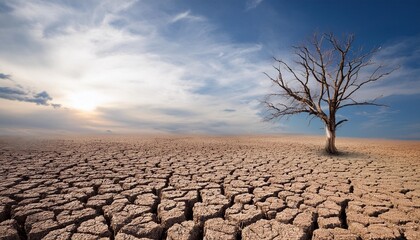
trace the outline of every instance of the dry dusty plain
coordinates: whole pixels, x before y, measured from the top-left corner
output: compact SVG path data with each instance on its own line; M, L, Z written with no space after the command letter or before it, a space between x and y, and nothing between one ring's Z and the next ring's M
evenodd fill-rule
M403 239L420 240L420 142L348 139L339 138L337 144L344 154L332 157L322 153L323 138L298 136L234 137L149 137L92 137L57 139L0 138L0 239L168 239L180 240L195 239L237 239L248 240L271 239Z

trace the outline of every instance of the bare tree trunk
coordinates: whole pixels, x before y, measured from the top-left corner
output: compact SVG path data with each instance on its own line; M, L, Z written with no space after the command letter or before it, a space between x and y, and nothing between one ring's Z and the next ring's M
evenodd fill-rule
M338 152L336 147L335 146L335 129L332 128L327 125L326 124L325 130L326 128L326 142L325 149L328 153L332 154L336 154Z
M337 38L332 34L325 34L318 38L316 34L309 44L293 47L296 55L295 63L297 63L296 68L281 60L274 58L278 65L273 67L279 72L274 78L264 73L272 82L277 91L268 94L263 102L267 108L268 114L265 120L271 120L302 113L319 118L325 124L326 132L326 138L325 151L329 154L338 154L335 144L335 136L337 127L344 123L348 119L341 119L337 122L336 115L339 110L346 107L362 105L385 106L374 102L376 100L366 100L358 101L354 98L358 91L366 85L376 82L390 74L399 67L391 69L387 66L374 64L374 55L380 49L374 49L370 51L355 50L351 48L354 40L353 35L349 35L343 40ZM282 74L285 70L289 74ZM288 84L293 82L293 87ZM366 74L366 77L358 77Z

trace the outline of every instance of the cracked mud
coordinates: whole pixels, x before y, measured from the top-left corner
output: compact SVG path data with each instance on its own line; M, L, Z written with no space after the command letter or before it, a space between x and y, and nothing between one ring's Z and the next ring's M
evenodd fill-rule
M345 152L339 156L326 156L321 151L322 139L316 137L286 136L277 137L121 137L46 139L0 138L0 240L27 239L119 239L123 240L148 239L177 239L182 240L209 239L240 239L244 240L273 239L420 239L420 142L407 142L346 139L339 140L338 147Z

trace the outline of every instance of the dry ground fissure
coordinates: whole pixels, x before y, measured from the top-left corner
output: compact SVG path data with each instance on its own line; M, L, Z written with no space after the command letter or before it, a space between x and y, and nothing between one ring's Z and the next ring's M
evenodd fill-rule
M230 239L234 240L285 239L420 239L420 175L420 143L413 141L394 141L345 139L339 140L338 146L345 154L334 156L324 155L320 149L323 139L316 137L294 136L272 137L148 137L87 137L59 139L29 139L6 137L0 138L0 239L114 239L118 240L151 239Z

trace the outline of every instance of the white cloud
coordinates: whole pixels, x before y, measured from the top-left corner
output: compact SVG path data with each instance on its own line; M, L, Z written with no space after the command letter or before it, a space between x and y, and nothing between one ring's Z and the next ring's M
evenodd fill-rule
M257 7L257 6L263 2L263 0L248 0L246 3L246 10L250 10Z
M196 16L192 15L190 10L186 10L188 11L182 12L178 14L174 17L172 18L170 22L173 23L183 20L198 21L204 21L205 19L204 17L200 16Z
M384 65L384 72L394 69L397 69L389 75L378 81L369 85L367 85L357 93L355 97L359 99L370 99L381 98L398 95L413 95L420 94L420 69L415 66L420 60L419 54L420 50L419 46L420 42L420 37L412 37L403 39L396 43L389 43L383 46L380 50L371 60L377 64L371 68L366 70L359 78L360 79L367 78L373 71L376 66Z
M399 111L394 109L392 109L385 107L381 107L376 110L368 112L362 111L364 112L357 112L354 114L365 117L367 120L362 123L361 127L365 129L371 129L385 127L392 127L392 115L395 115L399 113Z
M420 37L403 38L398 42L385 44L371 59L373 64L362 69L359 74L356 83L360 83L368 79L378 66L384 66L375 75L392 71L392 73L375 82L368 83L358 90L351 97L358 102L376 100L379 104L382 98L401 95L413 95L420 94L420 69L415 66L420 60L419 53ZM301 69L299 65L293 61L293 55L283 54L283 59L294 69ZM309 83L310 89L316 89L312 92L318 92L319 88L318 84L312 77ZM285 79L294 79L293 75L284 69L282 73ZM288 83L291 88L302 86L296 81L292 81ZM335 72L337 65L332 65L329 71ZM346 92L350 92L357 87L353 86Z
M262 72L272 72L270 59L261 56L265 46L257 43L236 43L218 29L209 19L193 14L190 10L178 13L167 12L149 2L135 1L116 2L112 1L83 1L80 6L71 6L74 2L22 1L7 1L14 11L0 15L0 55L0 73L12 75L23 86L35 86L31 91L46 90L56 103L62 104L63 108L58 111L32 107L21 103L10 102L11 108L1 108L2 116L16 116L9 119L19 119L20 125L14 125L13 129L21 128L31 132L37 129L63 129L67 131L96 131L103 132L109 129L115 132L151 132L242 133L262 133L278 131L274 125L262 123L257 99L268 92L270 84ZM419 92L418 80L394 84L389 80L382 85L372 86L374 90L364 93L369 96L380 91L388 96L394 94L415 94ZM406 67L394 77L418 79L419 73L415 68ZM73 109L86 101L77 101L88 97L86 109L98 108L89 114ZM57 124L31 124L32 121L40 122L46 116ZM0 124L0 132L9 129L6 124ZM256 7L262 1L249 1L250 5ZM24 109L16 115L15 108ZM383 56L383 60L389 60L394 58ZM400 63L411 60L400 58Z
M144 18L143 9L147 8L144 2L131 2L124 7L113 6L112 0L86 6L82 9L62 4L56 4L33 1L19 1L12 4L15 10L8 14L10 25L25 23L21 28L12 27L0 30L5 34L0 39L15 35L23 35L25 42L8 42L14 49L13 54L4 49L0 51L0 70L5 74L11 74L23 84L47 90L57 103L61 103L64 108L54 113L60 116L52 119L70 119L61 121L67 123L75 122L78 126L77 131L87 129L101 131L111 130L115 132L152 131L218 133L270 132L273 126L261 122L258 108L255 104L255 99L265 93L266 79L261 72L270 70L270 61L261 61L259 55L262 49L261 44L236 44L217 31L215 26L203 17L193 15L190 10L175 16L157 9L153 12L159 18ZM99 123L92 128L92 119L88 120L81 118L73 120L86 113L75 114L80 110L90 109L97 106L93 119ZM31 119L41 116L41 109L26 108L26 112L20 115L28 115ZM51 128L64 129L73 129L67 125L51 124ZM30 50L30 56L24 51L18 49L23 45ZM175 30L170 26L175 22L179 23ZM49 11L59 13L44 16ZM91 99L85 94L91 92ZM230 108L236 111L223 111ZM87 106L80 106L85 101ZM88 99L79 101L82 97Z

